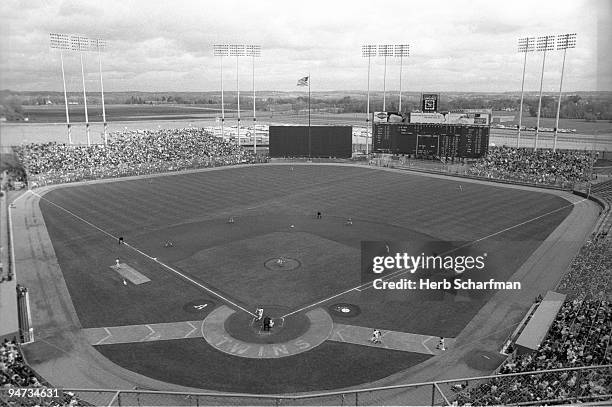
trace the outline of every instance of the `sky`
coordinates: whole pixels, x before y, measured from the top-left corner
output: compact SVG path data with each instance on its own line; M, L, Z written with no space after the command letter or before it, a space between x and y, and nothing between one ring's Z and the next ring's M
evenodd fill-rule
M256 90L295 91L298 78L309 75L312 91L367 90L368 59L361 56L362 44L410 44L410 56L402 59L402 91L431 91L501 92L520 91L524 56L516 51L519 37L577 33L577 47L567 51L563 82L564 91L612 91L612 9L610 0L506 0L366 1L312 0L306 1L278 0L167 1L95 0L3 0L0 4L0 89L62 91L60 52L49 48L49 32L75 34L107 40L108 47L101 57L104 91L220 91L222 63L224 90L235 90L238 80L241 91L253 90L253 61ZM213 56L213 44L256 44L262 47L261 57L222 58ZM546 52L543 89L551 92L559 89L563 51ZM68 92L83 89L79 52L63 52ZM543 52L532 52L527 55L525 91L539 91ZM88 91L99 91L99 62L97 53L82 53ZM382 90L385 73L384 56L371 58L370 90ZM400 59L387 56L385 89L399 90Z

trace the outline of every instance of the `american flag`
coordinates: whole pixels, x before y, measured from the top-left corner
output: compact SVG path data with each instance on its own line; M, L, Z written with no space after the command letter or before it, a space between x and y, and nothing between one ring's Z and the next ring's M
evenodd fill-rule
M298 86L308 86L308 82L309 78L310 77L306 76L298 80L297 85Z

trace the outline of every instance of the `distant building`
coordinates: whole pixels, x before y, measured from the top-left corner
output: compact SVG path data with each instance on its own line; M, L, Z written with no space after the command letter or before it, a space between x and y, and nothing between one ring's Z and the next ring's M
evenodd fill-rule
M492 118L492 123L498 123L509 122L514 121L515 117L514 115L494 115Z

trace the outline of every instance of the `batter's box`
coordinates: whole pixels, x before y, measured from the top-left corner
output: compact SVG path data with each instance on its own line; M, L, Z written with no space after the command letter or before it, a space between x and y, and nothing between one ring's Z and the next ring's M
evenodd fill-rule
M136 270L130 266L124 263L120 263L115 265L110 266L110 268L117 272L125 279L136 285L143 284L152 280L140 273Z

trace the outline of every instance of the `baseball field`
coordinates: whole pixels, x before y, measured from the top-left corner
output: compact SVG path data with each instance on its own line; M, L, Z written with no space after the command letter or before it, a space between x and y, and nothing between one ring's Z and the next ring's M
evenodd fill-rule
M362 241L390 242L394 249L406 242L458 242L487 257L486 274L474 278L508 280L573 209L564 198L539 192L351 166L290 164L241 167L68 187L52 190L40 197L40 208L81 326L92 335L91 344L103 355L123 368L169 383L204 389L258 393L281 393L342 388L376 381L422 362L437 354L432 338L445 337L450 344L496 292L492 290L433 290L380 292L362 284L360 246ZM264 355L264 344L286 343L315 331L316 312L327 315L332 332L317 345L286 347L270 357ZM183 324L194 328L183 333L143 339L114 338L116 326L126 331L176 329ZM272 333L263 334L252 313L260 306L277 324ZM223 330L226 341L212 339L206 322L225 312L228 317L216 327ZM383 343L398 342L388 346L373 346L367 342L372 328L383 330ZM259 343L259 356L250 356L247 344ZM422 347L402 344L402 338L422 341Z

